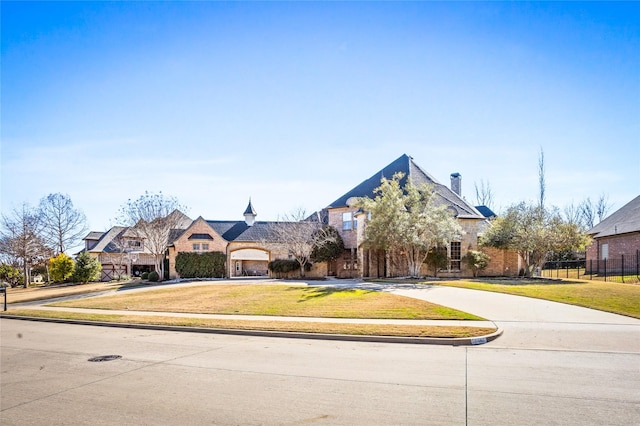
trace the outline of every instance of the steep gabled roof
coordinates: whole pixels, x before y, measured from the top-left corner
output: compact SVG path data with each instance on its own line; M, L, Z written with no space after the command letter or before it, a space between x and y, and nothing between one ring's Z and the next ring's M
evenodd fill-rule
M456 212L458 217L467 218L476 218L480 219L485 217L480 212L446 186L441 184L432 176L417 165L410 156L404 154L363 182L330 204L327 208L331 208L346 207L349 199L353 197L368 197L373 198L375 195L375 189L380 186L381 178L391 179L396 173L401 172L404 176L400 183L403 188L408 180L414 185L427 184L433 186L437 195L435 204L451 206Z
M102 232L92 231L82 240L99 240L105 233L106 232Z
M244 221L223 221L215 220L206 222L220 235L227 241L252 242L265 241L269 241L269 228L273 222L256 221L251 227Z
M634 232L640 232L640 195L631 201L605 219L586 233L596 238Z
M118 251L117 247L115 243L113 243L114 239L124 233L128 228L124 227L114 226L102 235L97 244L92 248L87 251L92 252L104 252L109 253ZM92 232L90 235L96 233Z

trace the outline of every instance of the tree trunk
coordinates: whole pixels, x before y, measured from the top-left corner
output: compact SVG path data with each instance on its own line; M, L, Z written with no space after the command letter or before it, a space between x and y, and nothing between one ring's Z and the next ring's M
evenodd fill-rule
M30 269L27 263L25 261L23 269L24 277L24 287L27 288L29 287L30 281L30 273L29 275Z
M158 280L161 281L165 280L164 279L164 270L163 266L164 262L162 258L158 255L155 255L156 267L159 276Z

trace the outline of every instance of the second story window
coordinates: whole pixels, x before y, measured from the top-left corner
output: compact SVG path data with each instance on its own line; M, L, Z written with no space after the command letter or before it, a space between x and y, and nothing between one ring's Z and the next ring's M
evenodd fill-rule
M357 228L357 221L354 216L352 212L344 212L342 216L342 220L343 224L342 229L345 230L353 230Z
M193 247L193 251L199 251L200 249L200 245L199 243L195 243L191 246Z
M129 240L128 243L128 247L133 248L141 248L142 246L142 242L138 240Z

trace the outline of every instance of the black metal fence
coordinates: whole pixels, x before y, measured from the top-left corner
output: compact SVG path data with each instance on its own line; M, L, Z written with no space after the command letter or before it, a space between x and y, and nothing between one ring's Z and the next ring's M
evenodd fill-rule
M546 262L543 267L540 275L544 277L561 278L574 278L596 280L602 280L611 282L630 283L640 283L640 250L636 250L635 254L620 257L615 259L593 260L553 261Z

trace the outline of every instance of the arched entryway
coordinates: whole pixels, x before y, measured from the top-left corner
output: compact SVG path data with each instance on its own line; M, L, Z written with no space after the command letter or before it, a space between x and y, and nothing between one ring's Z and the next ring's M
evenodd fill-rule
M270 258L270 254L267 250L256 248L242 248L234 251L230 253L230 277L247 276L268 276L268 265Z

